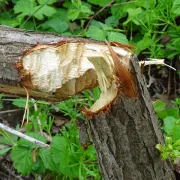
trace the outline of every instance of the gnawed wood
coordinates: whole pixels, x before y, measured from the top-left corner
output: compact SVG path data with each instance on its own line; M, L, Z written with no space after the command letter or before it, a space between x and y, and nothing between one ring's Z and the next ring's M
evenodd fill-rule
M95 87L99 84L101 91L101 95L99 99L92 107L89 111L91 113L95 113L111 104L121 90L126 95L133 98L136 94L132 77L129 72L130 71L129 60L133 54L126 44L124 49L122 44L115 42L114 43L89 41L84 39L79 40L75 39L68 40L64 39L56 43L40 43L26 50L24 49L22 56L19 56L19 60L15 63L14 69L18 71L18 83L14 84L12 88L6 92L7 88L6 89L2 83L0 92L11 93L13 88L14 94L19 94L23 91L17 91L14 85L27 88L31 97L59 101L70 97L80 92L85 89L91 89Z
M163 143L163 138L153 111L150 99L145 82L140 73L137 64L137 59L133 58L134 54L130 52L129 58L125 58L124 61L128 60L128 67L124 64L123 67L126 67L135 84L135 96L130 96L124 91L128 88L123 85L124 80L116 81L119 80L117 70L112 70L113 80L119 83L113 85L119 88L116 98L105 108L101 109L95 113L91 114L92 119L89 123L93 140L96 150L100 168L105 180L166 180L175 179L171 163L167 161L161 161L159 151L154 147L159 143ZM0 92L6 92L22 95L26 95L22 87L17 86L21 80L14 65L19 59L17 58L22 56L22 52L38 42L45 43L56 43L61 40L71 40L75 38L60 37L55 35L24 31L0 26ZM36 90L30 90L30 96L50 100L57 100L56 95L38 91ZM95 61L96 57L91 57L89 61ZM107 78L109 73L104 73ZM108 87L107 84L101 88ZM104 98L108 97L107 93ZM110 67L105 66L111 70Z

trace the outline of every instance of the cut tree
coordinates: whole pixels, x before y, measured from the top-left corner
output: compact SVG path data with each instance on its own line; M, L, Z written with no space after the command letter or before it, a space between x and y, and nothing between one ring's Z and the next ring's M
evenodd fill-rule
M101 171L105 180L164 180L175 179L172 164L168 161L162 161L159 153L155 146L159 143L163 143L163 138L152 108L151 101L147 90L145 81L141 73L140 73L136 55L129 48L129 46L123 46L118 43L99 42L85 39L68 38L50 34L39 33L0 26L0 92L14 95L25 96L26 93L22 85L27 88L30 96L36 98L51 101L60 101L68 98L80 92L85 89L93 88L99 84L101 90L101 94L99 99L90 109L84 108L83 113L90 119L89 124L93 141L95 146Z

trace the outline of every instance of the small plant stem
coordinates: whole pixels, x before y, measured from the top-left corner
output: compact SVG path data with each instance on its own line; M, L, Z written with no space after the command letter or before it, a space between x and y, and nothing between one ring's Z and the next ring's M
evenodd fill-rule
M22 128L24 123L26 113L27 115L27 121L28 123L29 115L29 109L28 105L29 99L29 94L27 89L23 86L26 92L27 96L26 102L25 109L22 122L21 125Z
M5 131L2 129L0 129L0 133L7 139L14 145L16 145L16 144L6 132L7 131Z
M148 89L150 87L153 82L151 74L151 65L149 65L148 70L149 81L147 85Z
M0 114L13 113L11 112L21 111L23 109L11 109L13 110L9 110L1 111Z
M169 73L168 80L168 92L167 93L169 98L171 91L171 77L172 73L170 68L168 75ZM171 66L172 64L173 60L172 62L171 60Z
M39 116L37 116L38 123L40 131L40 133L43 137L43 132L41 126L41 122ZM38 109L37 104L33 98L32 97L32 101L34 106L35 113Z
M136 3L138 1L136 0L134 1L125 2L117 3L116 3L111 6L116 6L125 4L132 3Z
M112 1L103 7L93 15L91 16L83 32L87 31L88 28L92 20L92 18L93 20L95 16L96 16L106 8L110 6L114 1L115 0L112 0Z
M45 3L40 5L39 8L36 9L32 14L33 15L31 15L24 21L22 25L19 26L22 28L23 28L23 27L28 20L36 13L42 8L46 5L47 5L47 4L49 0L47 0Z
M39 146L40 147L46 148L50 148L50 146L49 145L42 142L36 139L26 135L20 132L9 127L4 125L5 124L0 123L0 129L4 129L3 130L13 134L28 141L33 143Z

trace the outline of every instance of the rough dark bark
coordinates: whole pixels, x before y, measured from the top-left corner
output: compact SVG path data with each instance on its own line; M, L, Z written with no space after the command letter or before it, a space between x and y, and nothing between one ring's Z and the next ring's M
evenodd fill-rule
M34 45L38 43L56 43L62 40L68 40L73 38L64 37L53 34L43 33L38 33L31 31L24 31L19 29L11 28L3 26L0 26L0 92L3 93L7 93L13 95L26 96L26 92L24 88L20 87L21 86L17 87L19 85L20 79L16 68L15 67L16 62L17 62L22 55L23 52L28 49ZM52 95L32 90L29 90L29 94L35 98L44 99L46 99L50 101L57 101L57 100L54 95Z
M91 121L89 121L92 136L96 149L99 162L99 165L105 180L166 180L175 179L171 163L167 161L161 161L160 154L155 148L157 143L163 143L163 138L153 111L150 98L146 86L145 82L140 73L139 68L136 63L136 56L132 61L132 73L136 81L138 92L138 96L135 98L128 98L121 94L113 103L109 111L102 111L95 115ZM50 34L38 33L9 28L0 26L0 92L4 92L5 87L9 88L11 85L17 85L19 82L19 77L15 68L14 67L15 62L24 50L37 43L38 42L57 42L66 38ZM11 86L10 93L12 94L25 95L25 89L15 86ZM35 92L31 91L30 94L35 96ZM47 97L47 99L51 100L55 97ZM42 98L46 94L41 94ZM36 97L40 97L39 93Z
M132 66L132 73L134 76L138 90L138 96L135 98L128 98L122 95L120 95L117 99L112 105L110 110L106 112L101 112L97 115L89 122L93 139L95 145L100 167L104 175L104 180L164 180L175 179L174 174L172 170L172 166L170 162L161 160L160 155L157 149L155 149L156 144L161 143L163 144L163 139L162 134L158 126L157 120L153 111L149 94L147 90L145 80L142 76L136 62L138 58L134 57L131 62Z

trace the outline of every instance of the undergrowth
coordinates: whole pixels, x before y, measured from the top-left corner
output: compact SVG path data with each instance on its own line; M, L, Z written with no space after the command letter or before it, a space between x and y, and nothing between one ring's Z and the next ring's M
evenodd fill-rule
M84 92L85 95L81 97L85 101L79 101L77 96L64 102L58 103L51 105L48 103L43 101L39 101L29 100L29 106L30 112L28 120L25 124L25 134L50 145L50 149L41 148L37 145L28 141L23 139L18 139L17 135L13 135L2 130L0 132L3 136L0 136L0 144L4 146L0 151L0 156L10 151L10 157L13 162L13 167L20 173L24 176L32 173L36 178L40 173L43 179L49 180L56 179L72 180L77 178L81 180L85 180L89 178L97 179L101 179L101 176L99 172L98 167L95 151L93 145L88 146L85 150L81 145L79 139L79 132L77 126L76 119L79 118L84 119L81 114L79 108L87 102L87 106L92 103L98 98L99 90L98 88L95 88L94 93L87 91ZM71 120L64 126L60 129L58 133L53 133L52 128L54 119L53 115L50 115L50 111L54 110L53 106L56 106L56 111L62 112L67 119L70 118ZM22 98L16 99L11 99L3 98L3 95L1 95L1 101L12 101L13 105L20 108L25 108L26 104L26 99ZM34 103L36 103L37 109L35 112L34 108ZM18 124L16 130L20 130L19 126ZM40 133L40 128L43 132L43 134ZM38 124L38 118L41 121ZM87 97L89 100L88 102Z

